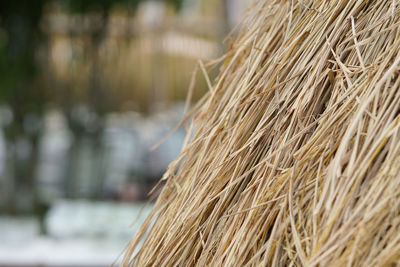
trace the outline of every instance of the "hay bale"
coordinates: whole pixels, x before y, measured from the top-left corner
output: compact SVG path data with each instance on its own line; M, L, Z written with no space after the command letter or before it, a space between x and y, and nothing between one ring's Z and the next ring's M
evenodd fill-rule
M350 0L268 1L257 1L251 10L239 36L227 54L219 76L199 108L181 154L170 166L164 177L166 183L151 215L129 246L123 264L127 266L350 266L384 266L400 262L400 74L400 2L390 0L362 1ZM136 256L131 255L142 239L142 244Z

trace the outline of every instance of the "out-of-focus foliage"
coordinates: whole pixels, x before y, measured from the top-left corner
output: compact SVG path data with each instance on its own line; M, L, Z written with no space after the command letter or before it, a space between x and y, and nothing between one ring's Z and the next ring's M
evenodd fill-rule
M69 8L73 12L86 12L92 9L101 8L105 10L109 10L113 5L118 4L122 4L129 8L135 9L140 2L147 1L145 0L84 0L86 1L78 0L60 0L61 3L65 3ZM173 5L177 10L181 7L183 0L166 0L165 2ZM158 1L164 1L160 0Z
M18 120L22 116L28 112L40 112L46 99L46 93L36 85L39 81L35 80L36 75L39 71L35 61L35 54L38 42L42 37L38 27L42 13L42 8L47 0L37 0L35 1L23 0L21 1L0 1L0 71L1 75L0 84L0 101L8 103L12 108L14 112L14 119Z
M22 0L20 1L0 1L0 71L1 75L0 84L0 102L6 102L14 108L17 113L35 112L39 112L47 98L42 85L40 90L35 86L38 81L33 80L39 70L35 62L35 53L38 48L39 42L43 41L43 36L39 29L39 24L42 17L43 8L50 0ZM106 18L111 7L117 4L122 4L133 11L142 0L61 0L55 2L68 7L70 11L80 13L96 10L100 11ZM167 0L178 9L181 6L182 0Z

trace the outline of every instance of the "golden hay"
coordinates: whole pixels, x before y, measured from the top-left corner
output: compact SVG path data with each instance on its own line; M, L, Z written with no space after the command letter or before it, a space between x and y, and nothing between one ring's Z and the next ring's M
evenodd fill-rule
M217 80L195 111L194 119L181 154L170 166L164 177L166 183L152 213L129 246L122 264L128 266L380 266L400 264L400 2L393 0L360 1L354 0L314 0L272 1L262 0L255 3L242 27L241 33L228 52Z

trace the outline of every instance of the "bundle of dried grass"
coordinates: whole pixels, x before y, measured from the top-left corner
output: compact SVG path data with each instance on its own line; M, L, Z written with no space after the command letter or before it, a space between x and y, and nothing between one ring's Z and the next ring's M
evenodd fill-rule
M400 2L390 0L318 0L300 1L260 0L252 8L239 36L227 54L219 76L198 110L180 157L172 163L164 177L166 183L151 215L130 244L123 264L129 266L334 266L383 266L400 262L400 52ZM132 254L142 239L139 252Z

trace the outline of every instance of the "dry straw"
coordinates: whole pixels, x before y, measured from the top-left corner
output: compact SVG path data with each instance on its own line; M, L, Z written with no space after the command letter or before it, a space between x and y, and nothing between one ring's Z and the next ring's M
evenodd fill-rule
M151 215L128 247L123 264L127 266L385 266L400 263L400 2L396 0L338 0L326 1L318 0L266 1L260 0L252 7L239 35L227 53L218 78L195 110L194 120L181 154L170 166L164 177L166 183Z

